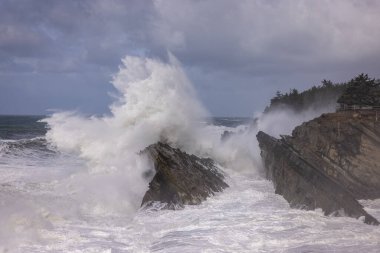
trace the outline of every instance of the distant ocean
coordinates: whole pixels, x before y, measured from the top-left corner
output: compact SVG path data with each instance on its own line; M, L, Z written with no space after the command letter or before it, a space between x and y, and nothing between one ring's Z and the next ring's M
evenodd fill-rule
M46 123L38 122L46 116L28 116L6 115L0 115L0 138L4 140L14 140L25 139L44 136L46 132Z

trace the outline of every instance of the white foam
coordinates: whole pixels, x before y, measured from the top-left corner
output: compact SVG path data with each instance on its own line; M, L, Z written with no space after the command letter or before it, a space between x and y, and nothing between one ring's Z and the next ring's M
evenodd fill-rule
M138 209L143 195L147 188L147 179L143 177L144 172L151 169L150 163L137 153L149 145L163 140L175 146L190 149L197 141L198 124L207 114L197 99L191 84L177 61L173 56L169 55L169 62L165 63L154 59L133 57L129 56L125 57L119 71L114 77L113 84L120 93L120 97L111 107L112 115L101 117L84 117L72 112L56 113L46 120L50 128L46 138L60 150L75 152L87 161L87 168L77 173L65 181L63 188L75 193L76 197L82 201L82 210L94 212L99 215L112 213L116 210L120 212L133 213Z

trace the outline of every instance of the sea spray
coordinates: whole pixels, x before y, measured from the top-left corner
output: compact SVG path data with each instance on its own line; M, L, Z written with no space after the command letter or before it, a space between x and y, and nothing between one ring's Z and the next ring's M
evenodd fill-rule
M168 64L152 59L127 56L122 60L123 64L113 80L113 84L120 94L119 100L111 106L111 116L87 118L71 112L56 113L46 120L49 126L49 130L46 136L58 149L77 153L87 161L87 167L77 172L67 179L63 187L81 201L81 208L86 212L94 212L99 215L111 215L114 211L132 213L139 207L143 195L147 188L148 179L144 177L145 172L152 169L150 163L137 153L146 147L159 141L164 141L177 147L189 147L194 146L197 139L198 123L208 115L199 102L188 78L175 58L170 55Z
M208 147L205 151L206 143L197 152L207 153L225 167L243 173L248 173L255 177L259 177L263 176L263 171L262 160L260 156L260 151L256 137L257 131L263 131L278 138L282 135L289 135L295 127L324 113L335 111L335 104L330 103L323 107L311 107L297 112L289 108L284 107L280 109L274 110L267 113L256 113L253 122L247 126L241 126L227 130L233 133L223 140L221 140L220 135L223 131L219 131L219 138L212 137L212 134L202 138L203 143L208 142ZM208 126L208 128L218 128L215 126ZM215 132L217 131L209 129L208 132ZM204 128L203 134L208 131Z
M274 109L267 113L256 113L256 132L263 131L277 138L281 135L289 135L295 127L303 123L321 115L321 114L330 112L334 112L336 108L334 104L330 103L323 107L315 107L306 108L300 111L296 111L290 108L285 107L277 109Z

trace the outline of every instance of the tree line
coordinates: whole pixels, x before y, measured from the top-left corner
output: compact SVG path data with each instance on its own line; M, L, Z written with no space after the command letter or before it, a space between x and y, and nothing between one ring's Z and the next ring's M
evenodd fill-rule
M292 89L288 92L284 93L277 91L275 96L270 101L270 105L265 108L264 112L266 113L276 109L280 109L287 108L296 111L301 111L306 109L322 107L328 105L335 105L338 99L344 95L347 97L347 92L353 93L352 92L360 90L366 91L370 89L362 89L371 86L375 87L380 86L380 81L368 77L368 75L362 73L347 82L339 83L334 83L329 80L323 80L320 85L313 85L310 89L300 92L296 89Z

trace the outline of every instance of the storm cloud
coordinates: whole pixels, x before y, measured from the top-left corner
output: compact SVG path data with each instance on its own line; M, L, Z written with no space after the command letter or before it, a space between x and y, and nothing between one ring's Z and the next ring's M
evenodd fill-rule
M50 0L1 0L0 5L0 114L45 114L47 109L76 109L85 113L105 113L111 100L109 93L115 92L109 82L126 54L150 56L166 60L168 51L175 55L183 65L194 84L200 98L213 115L248 116L262 109L276 90L286 91L290 88L305 89L325 79L344 81L363 71L374 77L380 77L380 2L367 0L329 0L309 1L305 0L279 1L272 0L240 1L219 0L215 1L166 0L146 1L100 0L66 1Z

